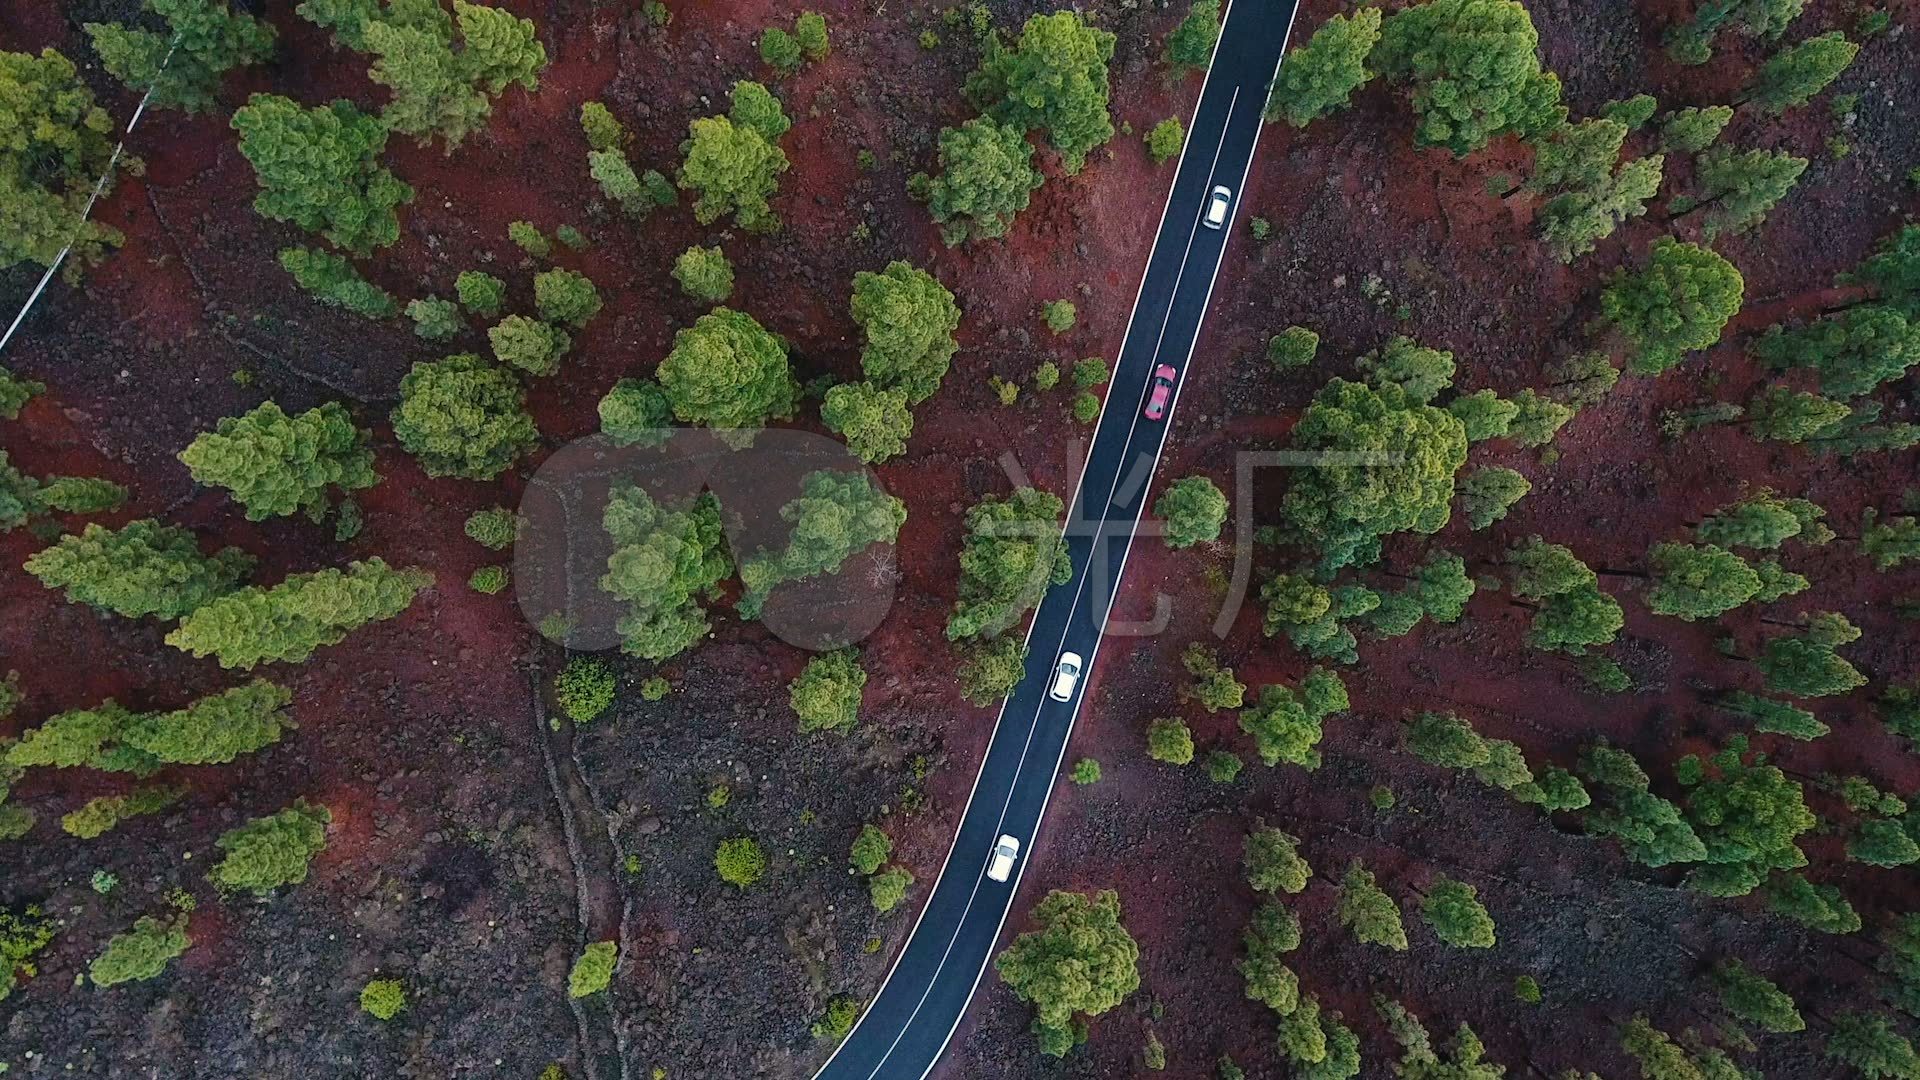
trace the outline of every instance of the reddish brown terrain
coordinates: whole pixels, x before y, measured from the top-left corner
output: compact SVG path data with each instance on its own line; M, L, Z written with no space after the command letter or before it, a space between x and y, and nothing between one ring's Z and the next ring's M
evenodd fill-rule
M1083 5L1114 32L1114 141L1077 176L1050 175L1006 241L947 250L905 180L931 164L936 131L971 115L958 87L976 59L962 32L930 52L914 40L934 7L824 0L835 52L776 86L793 118L776 237L733 239L738 306L790 341L798 378L857 375L860 338L846 310L853 274L901 257L934 271L966 311L952 374L918 411L909 454L876 469L908 506L893 613L869 641L861 728L845 739L797 735L785 688L809 655L726 613L711 640L660 667L674 693L650 704L636 690L656 666L623 657L618 710L586 727L549 726L548 678L564 659L511 601L463 585L488 556L460 528L474 509L513 504L541 453L493 483L428 478L394 442L387 417L408 366L455 350L311 302L273 262L298 233L252 212L253 177L222 114L151 113L133 141L146 175L124 179L99 211L128 241L77 288L56 285L4 362L49 386L0 437L23 472L107 476L134 493L108 524L157 515L260 556L260 581L376 555L438 579L410 611L272 674L293 690L297 733L234 766L182 770L184 802L90 842L62 835L52 821L120 781L75 770L33 773L13 794L43 820L33 837L0 848L0 903L37 902L61 924L36 973L0 1006L0 1060L24 1077L535 1077L556 1061L573 1077L805 1077L827 1054L808 1031L831 996L872 994L938 871L994 718L961 700L946 639L965 506L1008 490L1007 450L1028 482L1064 494L1076 473L1066 391L1001 408L986 381L1117 349L1173 166L1153 166L1137 134L1191 108L1200 80L1168 77L1159 42L1183 12L1108 0ZM1847 654L1874 683L1819 710L1835 733L1815 744L1762 740L1794 778L1858 774L1905 796L1920 790L1920 761L1870 717L1872 695L1920 671L1920 640L1893 605L1920 596L1920 567L1877 573L1851 542L1786 555L1815 585L1779 612L1742 608L1717 626L1650 615L1628 577L1603 578L1628 615L1618 655L1639 686L1625 696L1593 693L1567 660L1523 647L1526 613L1493 589L1477 594L1462 622L1362 645L1347 712L1328 721L1321 769L1248 767L1232 786L1145 757L1146 721L1183 714L1200 748L1246 746L1233 714L1182 701L1181 649L1210 635L1232 546L1136 546L1116 616L1146 618L1158 592L1174 598L1166 631L1105 652L1067 756L1101 761L1101 783L1060 785L1007 934L1047 889L1116 889L1141 952L1142 987L1063 1062L1033 1052L1026 1007L989 973L937 1076L952 1079L1134 1075L1149 1026L1168 1047L1167 1076L1200 1078L1227 1052L1256 1076L1285 1076L1268 1011L1244 997L1235 962L1254 897L1240 877L1240 837L1260 818L1299 836L1317 875L1301 898L1300 982L1361 1032L1366 1076L1387 1076L1393 1052L1368 997L1389 990L1441 1031L1469 1021L1512 1075L1634 1075L1614 1028L1636 1011L1673 1030L1696 1023L1702 973L1726 954L1756 959L1813 1014L1860 1002L1871 953L1629 863L1617 846L1401 752L1397 720L1449 707L1543 763L1567 764L1597 736L1632 750L1656 778L1745 724L1705 705L1705 690L1760 681L1715 646L1724 631L1750 655L1766 613L1841 610L1865 632ZM1232 495L1237 452L1276 447L1320 383L1396 332L1457 355L1460 387L1517 391L1574 348L1606 273L1671 228L1659 206L1567 269L1540 254L1528 197L1488 194L1487 175L1524 172L1530 151L1508 139L1464 160L1412 147L1404 95L1375 82L1350 109L1302 131L1270 124L1243 199L1273 236L1234 235L1159 477L1206 473ZM1477 573L1530 533L1568 545L1595 568L1639 569L1646 549L1761 484L1820 503L1843 538L1916 479L1914 451L1835 460L1717 426L1672 440L1658 432L1660 411L1706 399L1742 402L1762 378L1740 343L1768 325L1821 312L1832 282L1920 204L1902 178L1920 159L1920 85L1912 33L1872 40L1837 88L1861 95L1846 159L1826 152L1836 125L1821 101L1767 123L1742 114L1728 134L1814 161L1760 231L1717 244L1747 278L1747 305L1722 345L1661 380L1629 376L1540 453L1497 443L1475 455L1527 474L1534 492L1493 528L1388 545L1388 566L1412 566L1428 543L1461 553ZM794 12L762 0L677 4L664 31L622 3L500 1L539 24L552 61L536 94L504 94L488 127L450 155L394 138L387 162L418 191L398 243L361 267L398 296L447 294L458 270L486 266L528 291L506 223L577 224L595 243L555 261L589 274L609 305L529 400L547 452L598 428L594 404L621 375L647 373L702 309L666 275L674 254L714 237L681 208L632 225L607 209L586 173L577 108L597 98L635 132L635 166L672 172L689 118L717 111L734 79L757 76L759 28ZM15 568L45 541L24 529L0 536L0 671L19 669L28 698L0 734L111 696L136 709L175 708L232 680L162 644L164 628L71 605ZM360 495L367 527L350 542L298 517L250 524L222 492L195 487L174 455L198 433L271 397L290 412L341 400L376 434L380 485ZM1711 65L1680 69L1658 51L1680 4L1532 4L1546 66L1560 73L1576 116L1642 90L1669 107L1729 100L1765 51L1729 35ZM1474 881L1501 931L1496 950L1447 950L1409 913L1409 952L1358 946L1333 918L1334 881L1357 858L1403 900L1439 873ZM297 795L328 807L334 822L311 879L266 901L221 900L203 877L216 835ZM279 61L229 80L227 108L255 90L377 103L364 63L278 3ZM77 981L100 944L177 887L196 893L191 950L162 979L98 991ZM127 15L127 2L0 0L4 46L90 56L79 22ZM1911 872L1846 864L1833 831L1804 838L1815 881L1841 882L1870 929L1919 900ZM845 851L865 821L884 824L918 882L901 910L874 916ZM1249 687L1297 680L1310 663L1262 630L1250 598L1218 651ZM1842 1076L1809 1036L1766 1036L1747 1063L1777 1077ZM569 1003L566 973L584 942L618 937L622 959L610 995ZM714 843L746 833L772 858L766 884L743 892L714 877ZM1323 335L1313 367L1279 377L1259 358L1268 335L1297 322ZM359 990L375 973L405 977L404 1019L384 1026L359 1013ZM1057 296L1078 304L1078 326L1052 336L1036 309ZM1849 26L1856 6L1816 0L1802 26ZM85 74L118 118L133 101L96 67ZM1887 394L1889 418L1914 420L1911 379ZM33 280L21 266L0 277L8 314ZM1303 32L1345 5L1311 0L1299 15ZM1262 481L1255 519L1266 523L1284 481ZM1539 979L1542 1005L1513 1000L1519 974ZM991 4L1007 27L1043 5ZM122 882L104 897L87 885L98 868ZM1376 784L1398 796L1390 812L1368 805ZM1920 3L1889 6L1910 27Z

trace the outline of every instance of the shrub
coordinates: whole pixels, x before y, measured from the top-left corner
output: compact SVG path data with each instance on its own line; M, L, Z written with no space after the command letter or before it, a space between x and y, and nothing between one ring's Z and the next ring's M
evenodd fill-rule
M1185 130L1178 117L1170 117L1157 122L1144 138L1149 155L1156 164L1161 164L1178 155L1185 142Z
M1491 948L1495 943L1495 928L1492 920L1477 898L1477 890L1471 885L1442 877L1429 888L1422 902L1421 913L1440 940L1449 945L1460 948Z
M1243 761L1238 755L1226 750L1209 751L1203 762L1209 780L1218 784L1230 784L1236 780L1244 765Z
M619 944L611 939L589 943L575 962L569 974L568 985L568 998L578 999L602 992L609 986L617 964Z
M509 239L526 253L536 258L546 258L551 252L551 241L532 223L524 221L515 221L508 224L507 231Z
M520 315L509 315L487 332L496 359L536 377L548 376L557 371L560 359L571 346L571 338L556 326Z
M305 882L312 857L326 847L326 830L333 817L324 806L312 806L300 798L289 807L226 832L215 843L226 855L209 873L209 879L226 890L247 890L263 896L279 886Z
M539 435L524 407L524 391L507 371L491 366L472 354L455 354L437 362L416 362L400 383L400 403L391 416L395 436L403 448L417 457L428 475L484 480L495 477L536 444Z
M1169 485L1154 505L1153 512L1166 522L1165 541L1170 548L1181 549L1199 543L1217 540L1228 513L1228 499L1209 478L1194 475L1182 478Z
M1071 405L1072 416L1079 423L1093 423L1101 413L1101 399L1090 391L1082 391L1074 396Z
M347 259L328 252L302 247L288 247L279 252L278 261L302 289L314 295L320 302L369 318L388 318L398 313L399 307L391 294L365 280Z
M791 168L785 153L759 130L740 124L725 115L692 120L685 159L678 176L679 188L696 192L695 217L701 225L710 225L731 214L739 225L750 232L772 232L780 225L768 202L778 187L778 176Z
M187 934L184 917L168 922L151 916L143 916L127 931L112 937L105 948L89 965L88 977L95 986L106 987L132 981L145 981L159 976L171 961L185 952L191 942Z
M178 619L231 592L252 569L255 559L236 548L225 548L211 558L202 554L194 537L187 531L144 518L112 531L91 522L80 535L68 535L25 560L25 569L48 588L63 589L68 599L130 618L154 615L167 620Z
M1066 547L1059 534L1059 518L1065 506L1057 496L1032 488L1018 488L1007 499L984 498L967 513L968 536L964 539L957 603L945 630L949 640L992 637L1007 629L1038 603L1048 586L1069 580L1072 570Z
M1059 366L1056 362L1049 360L1037 365L1032 376L1032 383L1035 390L1042 392L1051 390L1058 386L1061 378L1061 372Z
M863 875L877 874L892 852L892 841L884 831L872 824L865 824L851 847L850 860L853 868Z
M478 568L469 576L468 583L469 588L478 593L485 595L495 595L504 590L509 582L509 571L505 566L489 565Z
M53 922L44 918L39 907L29 906L16 913L0 908L0 1002L9 997L21 973L31 977L38 973L32 959L54 940Z
M1193 761L1194 747L1190 732L1185 722L1177 718L1163 718L1154 720L1149 724L1147 732L1148 755L1155 760L1177 765L1184 765Z
M1313 331L1299 326L1292 326L1269 339L1266 352L1267 360L1276 370L1287 371L1308 366L1314 358L1319 344L1319 335Z
M228 489L247 510L247 519L257 521L303 511L316 521L328 506L331 487L347 491L369 488L377 482L366 432L357 428L344 407L330 402L291 418L270 400L241 416L222 419L213 432L201 434L178 456L198 483Z
M869 881L870 900L875 910L883 915L890 912L904 900L908 889L915 880L913 875L904 868L896 866L886 871L875 875Z
M397 979L374 979L365 984L360 996L360 1004L363 1011L382 1021L391 1020L406 1007L406 994L403 984Z
M742 889L753 886L763 878L766 870L766 856L758 843L750 837L738 837L721 841L716 851L715 860L716 870L723 881Z
M671 436L672 410L664 392L656 382L628 378L621 379L599 403L597 409L603 434L617 446L654 445L665 441Z
M1633 348L1631 366L1641 374L1659 374L1677 365L1688 351L1707 348L1718 342L1725 324L1740 310L1744 289L1744 279L1731 263L1713 251L1666 237L1654 241L1648 265L1644 270L1619 272L1601 297L1602 316L1619 330Z
M816 1039L837 1044L845 1039L855 1025L861 1010L858 1000L841 995L830 999L822 1017L812 1025L811 1034Z
M319 234L353 254L364 255L399 239L397 208L413 200L414 190L378 163L390 128L343 100L308 109L285 97L257 93L233 115L232 126L240 132L240 151L252 165L261 189L253 204L257 212L271 220L289 222Z
M827 58L831 51L827 22L822 15L808 10L797 17L794 24L793 37L809 61L818 62Z
M694 246L689 248L676 258L672 274L686 293L696 299L715 304L723 302L732 294L734 287L734 270L719 246L709 247Z
M514 512L498 506L474 512L465 520L463 528L466 536L490 550L497 551L506 549L514 543L520 523L520 517Z
M1045 303L1042 308L1042 319L1047 328L1057 334L1072 329L1077 320L1077 309L1073 303L1064 299L1056 299Z
M1278 829L1263 825L1250 832L1243 844L1243 869L1249 885L1257 891L1271 893L1277 890L1290 894L1297 894L1304 890L1313 873L1311 866L1298 852L1299 839Z
M862 688L867 682L867 674L860 666L858 653L852 649L842 649L816 656L790 685L790 703L799 717L799 727L802 732L829 731L845 735L857 722Z
M542 318L550 322L565 324L577 328L583 326L602 309L603 303L593 283L581 273L563 269L553 269L536 274L534 280L537 308Z
M657 702L664 699L671 691L671 684L664 677L656 675L648 678L641 683L640 692L643 700L650 702Z
M784 73L791 73L799 68L802 58L802 48L799 42L785 30L775 27L768 27L762 33L759 43L759 50L763 61Z
M460 316L458 307L454 302L441 298L426 298L411 300L406 307L406 314L413 321L416 335L427 341L444 341L453 338L464 328L464 323Z
M1045 129L1050 144L1060 153L1067 174L1078 174L1089 152L1112 138L1114 131L1109 112L1109 66L1116 40L1113 33L1088 25L1077 11L1066 10L1029 17L1011 50L995 41L984 52L981 67L967 81L966 91L972 102L998 122L1020 130Z
M1406 951L1407 942L1399 911L1391 897L1376 885L1374 875L1356 861L1342 879L1337 910L1340 922L1351 930L1358 942L1383 946L1394 951Z
M455 289L461 305L473 314L486 318L493 318L500 310L505 296L505 283L499 278L487 273L469 270L460 272L456 279Z
M589 101L582 104L579 118L583 133L592 149L598 151L611 151L621 149L628 136L623 127L603 103L596 101Z
M595 720L611 707L616 697L615 673L603 662L593 657L577 656L571 659L554 681L556 699L562 710L574 723L583 724Z
M708 494L674 507L661 506L637 486L613 489L602 523L616 547L599 587L628 605L628 612L618 625L627 653L658 661L674 655L691 646L709 628L699 601L720 580L732 573L717 502ZM669 566L662 566L656 552L667 549L678 553Z
M213 107L222 76L232 69L266 61L273 55L275 28L248 15L231 12L226 3L215 0L146 0L142 8L166 20L167 34L115 24L87 23L84 27L106 70L136 94L151 89L150 105L200 113Z
M167 643L197 657L215 655L222 667L248 669L263 661L303 662L319 646L336 644L361 625L392 618L409 607L417 591L432 584L432 575L421 569L392 570L378 557L345 568L293 575L271 589L255 586L228 593L193 610L166 639Z
M883 389L868 381L841 384L828 390L822 403L821 420L828 428L844 437L849 448L865 463L878 463L904 453L913 429L913 418L906 391L902 389Z
M139 790L125 796L103 796L90 799L79 809L61 816L62 831L79 839L93 839L112 831L121 823L132 818L159 812L176 802L187 790L183 787L156 786Z
M1071 773L1071 778L1075 784L1083 786L1089 785L1099 782L1101 778L1101 766L1097 760L1090 758L1084 758L1076 762Z

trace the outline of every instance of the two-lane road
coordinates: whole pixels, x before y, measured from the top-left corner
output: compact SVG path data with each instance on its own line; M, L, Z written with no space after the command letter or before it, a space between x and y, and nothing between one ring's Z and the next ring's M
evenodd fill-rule
M1060 653L1072 650L1086 659L1079 687L1086 687L1150 485L1139 481L1156 467L1214 283L1261 129L1261 115L1294 18L1296 0L1230 0L1220 38L1189 132L1064 532L1075 570L1071 579L1047 591L1030 625L1025 677L1003 706L950 852L906 945L854 1030L818 1074L821 1080L921 1080L935 1065L966 1009L997 943L1034 844L1084 693L1060 703L1046 694ZM1003 883L985 876L989 854L1001 834L1017 837L1023 846L1013 874ZM1173 396L1159 421L1142 416L1155 372L1163 364L1176 371ZM1227 187L1235 195L1224 227L1209 228L1201 218L1214 188Z

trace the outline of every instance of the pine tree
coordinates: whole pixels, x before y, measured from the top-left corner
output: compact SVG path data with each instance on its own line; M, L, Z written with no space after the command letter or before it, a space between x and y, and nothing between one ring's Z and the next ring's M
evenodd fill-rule
M1408 946L1398 907L1389 895L1377 886L1374 875L1356 861L1341 879L1337 912L1340 922L1351 930L1359 942L1381 946L1394 951L1405 951Z
M265 895L280 886L305 882L312 858L326 847L326 830L333 817L325 806L313 806L299 798L292 805L276 813L256 819L221 835L215 845L226 854L207 876L223 889Z
M1297 129L1347 106L1352 93L1372 79L1375 73L1366 63L1380 36L1382 15L1378 8L1364 7L1350 15L1342 13L1330 16L1303 45L1291 49L1282 65L1267 102L1264 117L1269 121L1284 120Z
M327 403L291 418L271 400L240 416L222 419L213 431L199 436L178 456L198 483L228 489L246 509L248 519L256 521L303 511L316 520L328 507L331 487L349 491L372 487L377 481L366 433L356 427L344 408L336 403Z
M203 555L192 533L145 518L113 531L92 523L79 535L69 535L26 560L25 569L47 587L65 590L68 599L131 618L154 615L167 620L178 619L231 592L252 569L255 560L237 548L227 548L210 557Z
M293 575L273 587L253 586L224 595L191 612L166 639L167 643L197 657L214 655L222 667L247 669L266 661L303 663L316 648L341 642L352 630L369 622L391 619L409 607L418 591L432 584L432 575L421 569L392 570L378 557L337 569Z
M136 93L152 89L151 105L201 113L213 107L222 76L229 70L268 60L273 55L275 28L246 14L234 14L225 0L146 0L142 7L167 22L166 34L114 24L87 23L84 28L107 71Z

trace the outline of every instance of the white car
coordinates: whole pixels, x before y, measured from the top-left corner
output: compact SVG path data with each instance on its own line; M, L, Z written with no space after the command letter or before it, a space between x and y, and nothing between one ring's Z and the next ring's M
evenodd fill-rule
M1070 651L1061 653L1049 692L1050 697L1057 701L1065 702L1072 699L1081 673L1083 661L1079 654Z
M1218 230L1222 228L1228 217L1232 201L1232 190L1224 186L1216 186L1212 191L1202 220L1207 227Z
M987 868L987 877L996 882L1007 882L1020 850L1020 841L1010 835L1002 835L998 840Z

